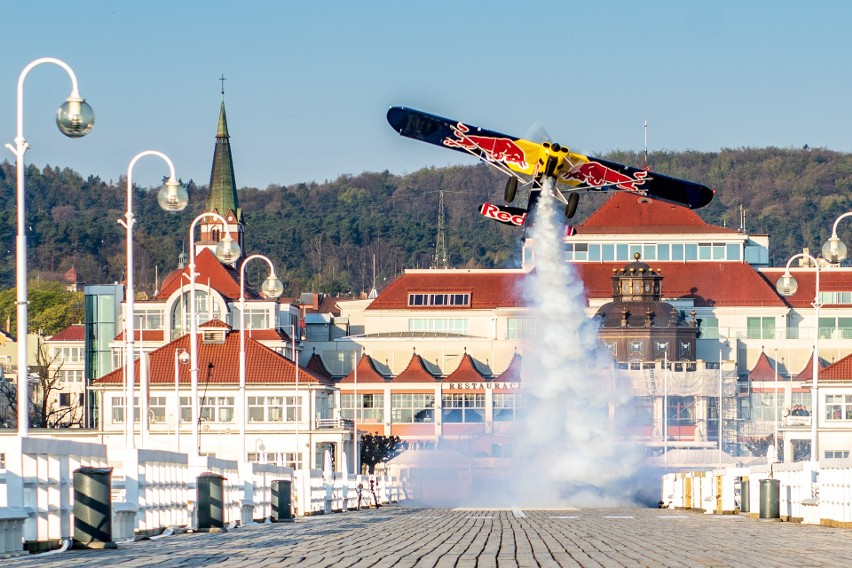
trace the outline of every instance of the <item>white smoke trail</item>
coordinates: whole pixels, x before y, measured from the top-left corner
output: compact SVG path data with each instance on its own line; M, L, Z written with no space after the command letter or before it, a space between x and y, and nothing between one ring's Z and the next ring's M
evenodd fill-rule
M637 447L622 442L614 426L611 410L626 399L624 394L617 392L612 361L599 344L596 325L586 315L583 285L570 264L565 262L562 250L562 228L556 217L551 181L541 190L531 234L535 268L525 283L525 293L536 317L536 338L525 356L524 391L526 406L515 445L520 470L513 497L522 506L612 506L632 504L635 491L631 480L638 468L640 457Z

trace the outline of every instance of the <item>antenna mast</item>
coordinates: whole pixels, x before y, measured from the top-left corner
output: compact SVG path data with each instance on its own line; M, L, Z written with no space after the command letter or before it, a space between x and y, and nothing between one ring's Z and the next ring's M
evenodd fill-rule
M649 172L648 159L647 135L647 128L648 124L646 119L644 122L644 170Z
M439 190L439 209L437 235L436 247L433 268L448 268L446 243L445 236L445 224L444 201L444 190Z

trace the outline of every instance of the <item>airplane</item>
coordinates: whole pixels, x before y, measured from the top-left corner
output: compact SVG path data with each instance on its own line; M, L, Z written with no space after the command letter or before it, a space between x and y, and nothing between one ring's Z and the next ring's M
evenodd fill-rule
M541 193L545 180L552 180L553 196L563 204L565 217L569 220L575 215L581 191L625 191L695 209L708 205L714 196L714 190L696 183L594 157L571 152L569 148L550 142L539 143L480 128L458 121L404 107L391 107L386 114L388 122L400 135L473 155L509 177L503 192L506 206L486 203L480 208L480 215L510 225L524 226ZM529 198L525 207L512 207L520 184L521 189L529 189Z

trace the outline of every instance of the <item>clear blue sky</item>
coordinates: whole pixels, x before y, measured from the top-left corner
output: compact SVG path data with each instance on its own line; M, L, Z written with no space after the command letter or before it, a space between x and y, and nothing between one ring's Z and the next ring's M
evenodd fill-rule
M852 2L750 1L463 1L270 1L164 0L114 1L6 0L2 7L3 56L0 71L0 139L7 144L15 137L16 82L22 68L34 58L49 56L65 60L77 73L82 94L95 109L96 129L84 140L67 140L54 128L53 115L70 91L67 76L56 66L42 66L31 72L25 85L24 133L31 145L26 163L59 165L116 181L136 153L154 148L172 157L179 177L208 183L220 99L219 74L225 75L225 96L238 186L260 187L334 178L341 174L386 170L400 174L431 165L474 162L472 158L399 137L386 125L385 112L390 105L410 106L510 134L525 135L539 123L554 141L593 155L616 149L642 150L642 122L648 120L650 150L714 150L747 146L818 147L852 151ZM144 185L156 185L166 166L149 157L135 166L133 179Z

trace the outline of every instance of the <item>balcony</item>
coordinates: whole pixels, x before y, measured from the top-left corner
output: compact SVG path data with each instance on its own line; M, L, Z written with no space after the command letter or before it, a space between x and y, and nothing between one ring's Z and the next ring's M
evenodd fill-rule
M317 429L350 429L354 428L354 421L350 419L340 418L333 418L329 419L317 419Z

